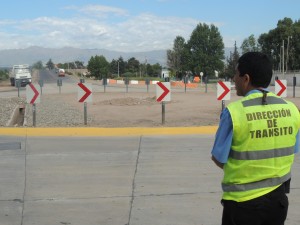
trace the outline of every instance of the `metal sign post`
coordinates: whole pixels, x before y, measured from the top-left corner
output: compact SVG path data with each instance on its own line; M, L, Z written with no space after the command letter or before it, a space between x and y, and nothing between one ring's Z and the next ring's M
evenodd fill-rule
M20 97L20 89L21 83L20 85L20 80L16 80L16 83L15 83L18 89L18 97Z
M184 78L185 89L185 93L186 93L188 80L188 76L186 75Z
M87 102L92 102L92 85L90 84L78 83L78 101L84 103L84 125L87 125Z
M84 102L84 125L87 125L87 102Z
M34 102L32 106L33 106L32 110L33 108L33 127L37 126L36 125L36 105Z
M162 125L166 124L165 123L165 103L166 102L162 101Z
M225 108L225 100L230 100L231 84L232 83L228 82L219 81L217 84L217 100L223 100L221 101L222 107L222 112Z
M61 93L62 79L58 79L57 82L57 86L59 87L59 91L60 95Z
M26 86L26 95L27 103L28 103L32 104L33 116L33 127L37 126L36 125L36 104L34 103L40 103L40 88L38 87L36 87L31 83Z
M146 78L145 83L147 86L147 94L149 92L149 88L150 80L149 78Z
M203 72L200 72L201 79L200 83L201 81L201 87L203 84L203 79L202 81L203 77Z
M222 100L222 112L225 108L225 100Z
M293 81L293 98L295 98L295 93L296 81L296 77L294 74Z
M106 92L107 78L103 78L102 83L102 84L104 88L104 94Z
M44 83L43 84L43 80L39 80L38 82L40 86L40 90L41 92L40 92L42 96L42 88Z
M171 99L170 82L159 82L157 83L156 94L157 99L156 97L157 102L162 102L162 123L164 126L165 122L165 101L170 101Z
M127 77L125 78L126 92L127 94L128 92L129 78Z

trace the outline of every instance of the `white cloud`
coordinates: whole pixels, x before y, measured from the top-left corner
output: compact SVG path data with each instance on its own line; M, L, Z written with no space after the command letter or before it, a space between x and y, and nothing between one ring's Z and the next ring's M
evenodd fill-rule
M89 16L104 17L113 16L111 15L118 16L127 16L130 14L127 12L128 11L121 8L107 6L101 5L85 5L87 6L80 7L74 6L66 7L66 9L75 10L81 13L85 14Z
M60 37L58 36L62 35L64 34L60 31L52 31L54 32L50 32L49 35L51 37Z
M197 25L198 21L190 19L183 19L171 17L158 17L151 14L141 14L137 16L130 18L124 22L120 23L117 27L116 32L118 31L119 35L122 35L124 41L131 43L131 46L139 46L139 49L134 49L134 51L142 51L146 49L150 50L153 49L164 49L171 48L173 44L175 37L179 35L185 37L183 38L188 39L192 31L195 27Z
M0 35L0 49L17 48L25 48L34 45L53 48L58 48L68 46L83 48L93 48L106 49L120 51L143 51L167 49L172 48L174 40L176 36L181 36L188 40L193 30L200 21L190 18L166 17L158 16L148 13L144 13L134 16L129 16L126 10L98 5L90 5L80 8L69 7L69 9L79 10L89 15L82 14L79 16L71 18L63 18L41 17L30 20L16 21L0 21L0 28L2 32ZM101 12L106 15L113 14L113 15L124 16L123 20L117 22L109 19L101 20L90 14L97 15Z

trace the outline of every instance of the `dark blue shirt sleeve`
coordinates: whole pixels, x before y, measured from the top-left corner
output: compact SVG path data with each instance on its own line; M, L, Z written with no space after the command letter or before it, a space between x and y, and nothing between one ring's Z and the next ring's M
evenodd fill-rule
M299 133L299 129L296 137L295 151L294 149L295 154L296 153L299 153L299 138L300 134Z
M216 133L216 135L212 151L211 150L212 157L213 155L215 159L221 163L226 163L228 159L231 147L233 134L233 128L231 116L227 108L225 108L222 112L220 117L220 121L218 129Z

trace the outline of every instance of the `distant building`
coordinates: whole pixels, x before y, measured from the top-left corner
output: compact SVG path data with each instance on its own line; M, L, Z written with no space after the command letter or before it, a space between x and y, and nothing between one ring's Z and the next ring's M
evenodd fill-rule
M163 69L161 73L161 78L165 78L169 77L169 70L165 69Z

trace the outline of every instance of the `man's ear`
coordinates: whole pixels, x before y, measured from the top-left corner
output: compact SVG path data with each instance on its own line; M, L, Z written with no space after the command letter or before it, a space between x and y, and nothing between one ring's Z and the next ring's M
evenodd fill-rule
M247 74L246 74L242 77L244 77L244 82L245 86L247 86L251 85L251 79L249 75Z

